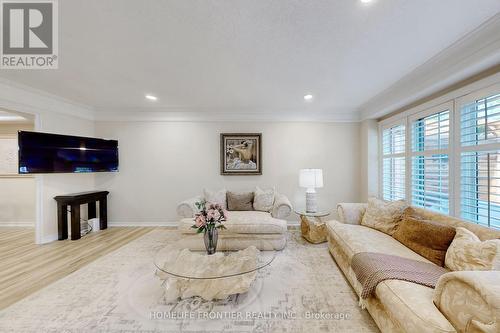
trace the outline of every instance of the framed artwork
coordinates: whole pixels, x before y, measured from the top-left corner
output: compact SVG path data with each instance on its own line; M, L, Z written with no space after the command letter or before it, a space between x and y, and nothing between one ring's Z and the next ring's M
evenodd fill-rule
M222 133L220 136L220 152L221 150L220 159L221 175L262 175L261 133Z

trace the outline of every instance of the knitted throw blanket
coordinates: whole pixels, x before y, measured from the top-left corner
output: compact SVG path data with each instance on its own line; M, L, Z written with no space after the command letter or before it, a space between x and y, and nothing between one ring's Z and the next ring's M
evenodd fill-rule
M363 252L353 255L351 262L351 267L363 288L360 297L360 301L368 298L373 294L378 283L390 279L402 280L434 288L438 280L441 275L448 272L448 270L431 263L424 262L386 254L369 252Z

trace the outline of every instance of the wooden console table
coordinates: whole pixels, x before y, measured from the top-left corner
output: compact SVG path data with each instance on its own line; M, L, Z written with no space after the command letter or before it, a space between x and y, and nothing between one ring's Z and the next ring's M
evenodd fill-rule
M91 191L53 197L57 202L58 228L58 239L63 240L68 238L68 206L71 206L71 239L76 240L81 238L80 227L80 206L83 204L88 204L88 219L96 218L96 202L99 201L99 209L100 229L102 230L107 228L107 199L108 191Z

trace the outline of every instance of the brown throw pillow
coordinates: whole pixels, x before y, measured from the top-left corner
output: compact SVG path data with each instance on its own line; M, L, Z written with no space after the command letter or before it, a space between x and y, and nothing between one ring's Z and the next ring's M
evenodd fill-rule
M229 211L253 211L253 204L254 194L253 192L241 193L229 192L228 190L227 195L227 203Z
M443 267L447 250L454 238L456 232L454 227L423 219L411 207L406 209L396 231L393 236L397 240L404 245L425 258L439 266Z

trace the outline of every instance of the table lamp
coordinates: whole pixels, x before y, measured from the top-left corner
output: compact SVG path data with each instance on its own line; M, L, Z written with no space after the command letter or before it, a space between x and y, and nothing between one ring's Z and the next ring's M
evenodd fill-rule
M317 212L316 188L320 188L323 187L323 178L322 169L301 169L299 176L299 186L305 188L306 188L306 212L310 212L312 213Z

